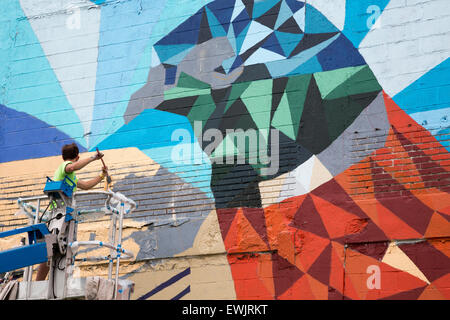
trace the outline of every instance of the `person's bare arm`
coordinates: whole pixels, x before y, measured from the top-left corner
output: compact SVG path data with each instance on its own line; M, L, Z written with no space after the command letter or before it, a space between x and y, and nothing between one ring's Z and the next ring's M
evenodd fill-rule
M86 181L82 180L78 180L77 183L77 187L83 190L87 190L92 188L99 183L104 179L107 173L107 168L103 168L102 170L102 174L92 179Z
M82 180L78 180L77 183L77 187L83 190L88 190L92 188L104 179L100 176L98 176L94 178L86 181Z
M93 161L98 160L103 157L103 154L100 153L100 155L97 154L88 158L78 160L78 161L66 165L65 170L66 173L70 173L81 169Z

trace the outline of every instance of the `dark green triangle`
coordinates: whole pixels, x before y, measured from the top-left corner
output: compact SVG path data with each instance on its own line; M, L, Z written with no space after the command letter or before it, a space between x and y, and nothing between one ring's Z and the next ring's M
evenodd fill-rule
M295 133L295 137L297 137L300 120L303 112L305 100L307 95L309 85L311 78L310 74L303 75L293 76L289 78L285 91L287 95L289 105L293 128Z
M214 111L216 107L211 95L202 95L198 97L187 116L193 127L195 121L202 121L202 130L206 123L206 122Z
M323 106L328 126L328 131L331 141L333 141L349 126L350 126L359 115L378 95L380 91L375 91L373 92L360 94L358 95L348 96L332 100L323 100Z
M200 89L206 89L210 88L210 84L201 81L183 72L181 72L179 78L177 85L177 87L187 88Z
M228 98L228 101L225 108L224 113L226 113L229 108L242 94L246 89L250 86L251 82L243 82L241 83L237 83L233 84L231 90L230 94Z

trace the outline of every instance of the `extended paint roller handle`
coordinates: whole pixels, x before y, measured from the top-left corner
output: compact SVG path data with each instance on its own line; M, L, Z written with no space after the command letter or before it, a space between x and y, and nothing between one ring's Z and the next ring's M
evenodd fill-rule
M104 167L106 170L106 166L102 157L100 159L103 165L103 169ZM97 154L100 155L99 149L97 148L96 147Z
M106 168L105 162L104 161L102 157L100 159L106 172L106 176L107 184L105 186L105 191L111 183L112 181L112 179L109 174ZM97 154L100 155L99 149L97 148L96 147Z

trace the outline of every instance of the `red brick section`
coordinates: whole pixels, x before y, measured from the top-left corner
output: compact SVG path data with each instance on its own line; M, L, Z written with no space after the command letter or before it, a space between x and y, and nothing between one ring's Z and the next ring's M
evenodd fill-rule
M238 299L450 299L450 155L434 137L399 108L392 99L384 95L386 108L391 126L385 145L331 180L305 195L290 198L263 209L247 208L234 208L217 210ZM382 261L389 244L392 240L399 240L398 247L428 280L420 279L409 272L392 267ZM367 284L369 266L377 266L381 272L381 289L368 288Z

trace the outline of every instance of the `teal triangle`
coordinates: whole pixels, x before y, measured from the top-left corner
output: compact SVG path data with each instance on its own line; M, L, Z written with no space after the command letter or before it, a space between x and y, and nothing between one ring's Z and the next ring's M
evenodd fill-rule
M236 58L237 57L231 57L227 59L226 59L222 62L222 66L226 73L228 74Z
M227 105L226 105L224 113L226 113L229 108L237 99L241 97L242 93L250 86L251 82L244 82L240 83L236 83L232 85L231 91L229 96L228 99Z
M195 46L195 44L180 44L176 45L155 45L154 47L162 63L166 63L169 59Z
M295 48L298 44L303 38L305 34L297 34L287 33L278 31L274 31L279 43L281 46L286 57L290 55L290 54Z
M291 139L294 140L296 139L296 135L292 121L292 117L287 96L285 92L281 99L279 106L275 112L271 123L273 127L277 129L282 132Z
M245 90L241 96L241 100L243 101L247 108L253 120L257 126L259 130L267 130L262 132L267 142L268 135L268 131L270 127L271 114L272 102L272 94L271 96L273 82L271 78L266 80L260 80L251 82L250 86Z
M223 27L216 17L208 8L209 7L205 7L205 8L207 15L209 27L213 38L226 36L227 34Z
M301 74L309 74L322 71L322 67L319 62L317 58L317 56L315 56L302 64L294 70L288 74L288 76L292 75Z
M187 48L181 52L171 57L165 61L165 63L173 65L178 65L186 56L190 51L192 47L189 47Z
M236 39L236 53L239 53L243 44L248 31L250 27L250 22L241 32L237 38Z
M253 19L258 18L268 11L280 1L281 0L265 0L263 1L254 1L253 13L252 14Z
M328 19L316 9L312 6L308 5L305 9L305 28L304 32L307 33L314 34L321 33L325 33L340 32Z

